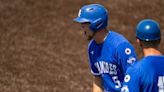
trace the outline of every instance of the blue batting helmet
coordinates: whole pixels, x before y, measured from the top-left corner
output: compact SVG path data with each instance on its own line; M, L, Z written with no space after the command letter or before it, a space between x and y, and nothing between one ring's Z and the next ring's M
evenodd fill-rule
M136 29L136 37L140 39L141 40L148 41L157 40L161 39L161 36L159 24L155 21L151 19L145 19L141 21L140 21L137 26Z
M94 32L95 32L102 29L107 27L108 23L108 13L105 7L99 4L89 4L91 5L86 5L82 7L79 11L78 17L73 20L79 23L84 23L89 22L90 24L90 29Z

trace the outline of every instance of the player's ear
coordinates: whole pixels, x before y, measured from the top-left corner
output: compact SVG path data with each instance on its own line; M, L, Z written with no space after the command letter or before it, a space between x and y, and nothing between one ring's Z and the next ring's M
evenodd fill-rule
M142 47L142 43L141 43L140 39L136 38L137 43Z
M137 43L140 43L140 41L137 37L136 39Z

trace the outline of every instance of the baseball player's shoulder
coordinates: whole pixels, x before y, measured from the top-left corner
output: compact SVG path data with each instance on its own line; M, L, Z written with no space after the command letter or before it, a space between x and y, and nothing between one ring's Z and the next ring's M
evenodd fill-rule
M132 72L134 75L136 72L141 73L146 71L145 68L146 70L148 65L149 66L148 62L147 62L146 58L143 58L137 62L135 62L132 64L133 65L129 67L127 71L128 72ZM140 75L141 75L141 74L140 73Z
M129 55L133 54L135 50L134 49L132 45L121 35L115 32L111 31L109 31L109 33L105 41L103 46L103 50L101 50L110 54L114 54L121 53L121 54L124 53L127 55Z
M147 56L138 61L136 65L135 64L136 69L138 69L140 73L140 76L141 74L144 79L146 77L153 74L154 70L163 69L163 66L161 68L161 64L162 65L164 65L163 61L164 59L164 57L163 60L162 60L158 60L162 58L161 56ZM161 63L160 61L161 61L163 62Z
M148 56L147 56L143 58L138 62L138 65L141 65L138 67L147 68L145 67L150 67L150 64L153 63L149 61L151 61L151 58Z
M119 43L120 42L128 42L128 40L122 35L116 32L112 31L111 32L112 34L114 39Z
M108 34L106 41L105 39L105 44L110 45L110 47L112 47L116 48L122 43L129 43L127 39L120 34L116 32L110 31L109 32L109 36Z
M127 70L128 73L130 73L134 71L137 72L139 72L140 66L141 68L141 63L139 62L134 62Z
M153 60L160 59L164 59L164 56L162 55L158 55L160 56L148 56L143 59L144 61L147 60Z
M139 66L143 68L141 68L143 72L144 71L148 71L154 67L156 66L160 66L158 65L161 64L159 65L164 64L163 59L164 61L164 56L147 56L145 57L140 60L140 65L142 66Z

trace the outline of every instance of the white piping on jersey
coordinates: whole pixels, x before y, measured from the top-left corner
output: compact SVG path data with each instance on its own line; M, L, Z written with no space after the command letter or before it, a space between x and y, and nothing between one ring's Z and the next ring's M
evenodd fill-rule
M103 41L105 41L109 33L105 36Z
M100 73L94 73L91 68L91 73L94 75L100 75Z
M88 45L88 56L89 54L90 53L89 50L90 46L94 40L93 38L89 43ZM100 75L100 73L94 73L91 68L91 73L94 75ZM89 55L88 57L89 61L91 61L89 57ZM90 65L91 67L91 64Z
M88 46L88 50L89 52L89 48L94 39L93 39L89 42Z
M93 38L89 43L88 46L88 55L89 55L90 51L89 53L89 48L92 43L94 40ZM92 69L91 68L91 73L94 75L100 75L100 73L94 73ZM89 57L90 56L88 56L89 60L90 61L91 61ZM90 65L91 67L91 64Z

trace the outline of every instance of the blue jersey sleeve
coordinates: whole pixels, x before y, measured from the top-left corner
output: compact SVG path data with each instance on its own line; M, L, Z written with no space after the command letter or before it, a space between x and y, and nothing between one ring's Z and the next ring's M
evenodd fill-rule
M115 55L116 55L117 62L122 69L123 73L125 74L126 71L128 67L132 65L132 62L133 64L136 60L136 56L135 51L132 45L127 42L123 42L125 43L122 43L117 47Z
M127 70L126 74L124 78L123 86L121 90L121 92L140 92L140 80L139 71L133 67L129 67Z

